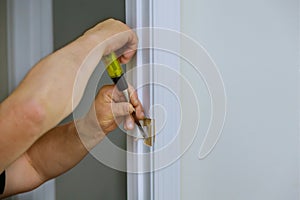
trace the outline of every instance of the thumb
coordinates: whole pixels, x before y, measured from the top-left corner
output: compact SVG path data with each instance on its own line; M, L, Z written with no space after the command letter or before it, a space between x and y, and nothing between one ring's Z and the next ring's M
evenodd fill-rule
M112 103L111 106L112 112L114 116L115 117L119 117L129 115L136 110L134 108L131 103L125 102L120 102L118 103Z

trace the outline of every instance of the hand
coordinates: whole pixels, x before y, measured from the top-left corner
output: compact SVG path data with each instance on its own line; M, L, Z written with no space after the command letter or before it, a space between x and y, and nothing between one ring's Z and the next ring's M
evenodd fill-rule
M134 111L136 111L136 115L138 119L143 119L144 117L143 109L141 104L134 89L129 85L129 91L130 95L131 103L126 102L124 95L119 91L118 91L116 87L112 85L108 85L110 86L105 86L101 88L97 96L94 104L99 125L100 125L104 133L106 134L114 130L117 126L119 124L124 120L124 129L129 130L133 129L135 124L133 118L130 114Z
M88 150L92 149L96 145L102 140L105 135L112 131L124 120L124 127L127 131L133 129L135 125L133 117L130 114L135 110L138 119L144 119L144 113L143 108L139 100L135 91L132 86L129 86L129 91L130 95L131 103L126 102L125 98L121 92L113 85L108 85L101 88L90 110L86 116L82 119L76 122L77 131L81 141Z
M105 21L98 24L94 27L87 31L84 35L86 37L92 38L92 39L96 45L100 41L104 41L105 45L104 55L107 55L113 51L116 51L117 54L121 63L127 63L136 52L138 40L136 35L128 26L121 22L113 19L109 19Z
M118 56L121 63L127 63L135 53L138 41L136 35L128 26L121 22L113 19L109 19L88 30L85 34L63 48L55 52L38 63L34 70L31 70L30 75L25 78L26 82L29 82L30 87L28 87L29 92L23 92L28 99L33 99L31 95L35 95L39 98L47 99L50 105L42 106L47 108L47 115L51 122L51 128L72 112L74 108L78 105L82 97L88 81L96 67L100 61L101 57L115 51ZM60 96L60 99L50 97ZM45 102L44 100L40 100L40 102ZM76 86L76 90L72 89ZM46 130L50 130L48 126Z

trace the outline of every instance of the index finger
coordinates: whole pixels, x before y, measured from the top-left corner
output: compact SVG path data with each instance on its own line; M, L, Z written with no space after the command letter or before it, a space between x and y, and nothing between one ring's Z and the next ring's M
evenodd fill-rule
M136 111L136 115L138 119L144 119L145 115L144 117L144 110L142 105L139 99L138 98L136 91L130 84L128 87L128 92L129 90L131 104L133 105Z

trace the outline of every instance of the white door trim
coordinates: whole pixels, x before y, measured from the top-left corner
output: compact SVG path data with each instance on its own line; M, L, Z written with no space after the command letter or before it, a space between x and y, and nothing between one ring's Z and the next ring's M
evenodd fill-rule
M163 200L167 199L180 200L180 162L177 161L171 166L153 173L146 173L132 174L128 173L128 199L133 200ZM175 31L180 32L180 0L130 0L126 0L126 23L133 28L154 27L158 27ZM172 56L161 55L161 52L151 49L147 51L138 51L136 59L132 65L139 66L146 64L159 64L169 62L168 67L180 72L180 59L174 59L174 55ZM148 89L138 89L138 95L146 111L153 105L168 103L169 108L175 107L168 102L168 97L161 94L159 90L155 90L154 85L152 83ZM163 137L156 141L153 148L146 148L142 140L134 141L132 137L128 137L127 144L127 150L139 154L149 151L153 152L156 145L160 146L167 143L176 133L172 128L167 130L168 133L159 132ZM155 71L152 67L136 69L131 81L138 85L149 81L154 83L157 75ZM158 156L148 158L151 160L140 160L137 158L133 159L129 153L126 161L129 169L134 168L134 165L138 166L153 165L156 160L163 159ZM149 34L143 35L139 35L139 39L140 43L153 43L155 38L151 30ZM169 119L174 123L179 123L180 119L180 113L175 112ZM155 108L151 113L146 113L151 117L156 116ZM178 47L178 53L180 49L180 39L177 44L174 45ZM178 83L175 89L178 91L180 90L180 84ZM177 144L178 149L180 149L180 143ZM131 69L130 64L126 69ZM149 166L148 169L154 168ZM171 110L165 110L168 112ZM151 44L150 46L155 46Z
M7 49L8 59L7 57L8 65L8 89L10 93L20 82L31 67L43 57L47 55L53 51L53 38L52 15L52 0L7 0ZM25 199L38 200L42 199L47 200L55 200L55 182L53 179L32 192L27 193L13 197L11 198L20 200Z
M127 195L127 199L134 200L154 200L153 195L153 173L127 173L127 186L128 190ZM135 28L150 27L152 24L152 0L143 1L139 0L126 0L126 22L130 27ZM127 153L127 169L131 171L130 169L140 170L143 171L142 168L146 165L152 165L153 161L152 157L143 158ZM151 81L152 77L152 72L150 68L136 68L132 76L127 78L130 79L130 82L137 86L139 85L143 85L143 82L147 81ZM147 112L153 104L152 86L148 87L143 87L138 90L138 95L143 105L146 112L145 114L151 117L153 115ZM153 148L145 146L142 140L135 140L133 137L129 136L127 138L127 151L132 152L137 154L142 153L148 153L154 150ZM136 59L130 63L132 64L127 65L127 71L131 70L133 66L140 66L151 63L152 58L151 51L143 51L138 50L137 52ZM151 36L147 34L139 34L139 42L151 42Z

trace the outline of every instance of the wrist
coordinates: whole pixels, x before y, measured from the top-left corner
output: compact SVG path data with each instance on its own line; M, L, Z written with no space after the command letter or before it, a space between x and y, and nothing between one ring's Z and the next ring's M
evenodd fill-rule
M79 138L88 151L89 150L90 150L98 144L106 135L100 127L99 129L99 125L97 121L92 119L88 116L85 116L85 117L74 122L74 128L75 128Z

